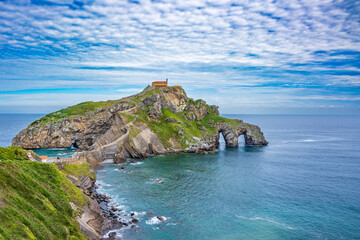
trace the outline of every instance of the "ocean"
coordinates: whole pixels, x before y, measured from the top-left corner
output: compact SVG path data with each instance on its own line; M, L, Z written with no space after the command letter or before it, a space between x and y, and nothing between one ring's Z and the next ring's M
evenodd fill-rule
M124 228L117 233L125 239L152 240L169 239L173 240L212 239L360 239L360 116L281 115L224 115L225 117L238 118L260 126L269 142L268 146L247 147L241 138L239 147L226 147L223 140L215 153L206 155L184 154L157 156L126 165L126 170L119 170L119 165L109 164L97 172L98 191L111 196L113 201L122 209L129 213L133 212L140 220L137 228ZM8 146L17 132L42 115L0 115L0 146ZM152 182L152 179L164 179L162 183ZM155 216L163 216L166 220L162 222Z

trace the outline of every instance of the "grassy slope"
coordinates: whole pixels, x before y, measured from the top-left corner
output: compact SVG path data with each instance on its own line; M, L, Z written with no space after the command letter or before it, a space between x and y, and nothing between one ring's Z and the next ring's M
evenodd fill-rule
M66 174L75 176L75 177L79 178L83 176L87 176L91 178L90 179L94 180L96 179L96 175L95 171L91 170L91 165L88 163L82 163L84 164L69 165L65 165L62 170L62 172Z
M0 239L86 239L79 229L79 225L73 216L80 213L74 213L69 202L70 201L81 207L88 203L88 200L82 192L66 178L64 173L60 172L54 164L41 163L28 161L18 161L27 159L18 157L18 160L4 160L0 162ZM11 147L5 149L1 149L3 153L10 152L7 156L11 155ZM76 175L74 168L67 170ZM86 167L78 166L85 171Z
M123 113L119 113L120 115L126 118L125 123L126 124L132 121L135 117L135 116Z
M0 147L0 160L11 160L9 159L16 160L28 160L27 153L22 148L15 146L11 146L6 148Z
M119 100L113 100L107 101L93 102L91 101L85 102L72 106L66 108L49 114L38 120L32 123L33 124L52 122L54 122L63 118L66 118L74 116L84 116L87 112L91 112L94 111L99 108L105 108L113 105L120 101L121 99Z
M207 104L209 114L199 121L189 120L185 117L190 113L185 110L184 112L180 113L174 113L164 108L162 111L163 116L159 117L158 122L149 120L147 113L147 109L139 109L136 114L139 116L136 122L141 122L146 123L159 138L165 148L172 147L169 141L171 139L175 140L181 145L176 147L187 148L191 142L194 141L193 137L197 137L202 138L206 136L206 134L216 134L216 130L213 125L219 122L224 122L228 124L236 130L238 126L238 121L234 119L228 119L215 114ZM150 96L154 94L159 93L156 89L146 92L143 96L132 98L133 101L140 103L145 97ZM174 123L169 123L165 121L168 118L174 118L183 123L184 124ZM188 98L189 104L193 104L195 106L201 102L201 99L195 100ZM205 127L206 131L201 131L199 127ZM178 134L180 130L183 134L182 136ZM209 124L212 122L214 124Z
M197 123L194 121L190 121L186 120L184 114L180 113L173 113L166 109L162 109L163 116L159 117L160 122L151 121L146 118L143 113L141 118L137 118L141 121L146 123L153 131L153 132L157 134L164 147L172 147L168 140L173 139L180 143L182 147L187 147L186 140L192 140L192 136L202 137L204 134L198 127ZM166 119L172 117L185 124L173 123L169 123L165 121ZM184 134L182 136L177 133L180 131ZM144 110L139 110L145 112Z
M221 122L223 122L227 124L232 128L235 130L237 129L239 124L237 119L230 119L217 115L212 114L208 114L208 115L204 117L201 121L202 123L206 128L210 126L209 123L209 122L213 121L214 123L215 124Z
M190 121L185 118L186 112L180 113L174 113L166 109L162 109L163 116L158 118L159 122L152 121L148 118L146 105L144 109L140 109L135 113L139 116L135 122L141 122L146 123L153 132L156 133L165 148L172 147L169 141L171 139L175 140L181 145L177 147L187 148L189 144L185 142L193 141L192 136L200 137L204 137L204 133L199 128L199 123L195 121ZM159 93L156 89L146 92L143 96L131 99L136 102L139 102L146 97L154 94ZM174 118L180 121L185 124L171 123L164 121L169 118ZM180 130L183 134L183 136L177 134Z
M149 120L146 113L146 110L139 109L137 113L139 116L136 122L143 122L147 124L154 133L156 133L165 148L171 147L169 140L172 139L176 140L180 145L179 147L185 148L189 146L189 142L194 141L192 137L204 137L208 133L214 133L215 129L211 126L206 126L199 122L194 120L190 121L186 119L186 112L180 113L174 113L164 108L162 111L163 116L159 117L159 122ZM184 124L175 123L171 123L164 121L169 118L174 118L183 123ZM202 126L206 127L206 133L198 128ZM181 131L183 135L178 134L179 131Z

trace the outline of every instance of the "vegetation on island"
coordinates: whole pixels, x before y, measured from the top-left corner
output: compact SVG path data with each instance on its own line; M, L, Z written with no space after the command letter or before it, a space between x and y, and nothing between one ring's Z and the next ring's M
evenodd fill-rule
M208 104L201 99L195 100L186 96L184 89L177 87L152 87L148 86L142 92L122 99L100 102L86 102L51 113L33 123L27 128L20 132L13 140L13 144L27 148L69 147L76 141L76 145L87 150L104 145L106 141L125 140L129 143L133 150L135 155L143 155L144 151L160 152L178 150L192 150L199 147L205 147L216 144L219 131L228 136L226 140L228 145L237 145L238 134L246 134L247 143L254 145L267 145L259 126L245 123L240 120L227 118L220 116L217 106ZM154 143L144 143L151 139ZM123 134L127 134L124 139L120 138ZM77 136L75 140L72 136Z
M31 125L42 123L55 122L61 119L76 116L83 116L87 114L95 111L100 108L104 108L115 105L117 103L122 100L120 99L118 100L101 101L97 102L89 101L77 104L78 105L71 106L52 113L48 114L40 119L35 121Z
M18 147L9 147L7 148L0 148L2 159L13 159L0 161L0 239L86 239L79 229L79 225L75 217L81 213L72 209L70 202L75 204L79 210L88 203L88 199L81 190L74 185L66 178L66 174L71 174L75 175L84 174L88 174L89 165L80 165L68 166L64 168L65 173L59 171L55 164L43 163L32 161L27 161L26 152Z
M215 125L220 122L225 122L235 129L238 127L239 122L235 119L229 119L219 116L217 112L211 106L206 104L202 99L194 100L191 98L187 98L189 106L193 106L198 109L205 108L206 116L201 119L193 119L190 115L192 114L188 109L184 109L184 111L175 113L167 109L162 109L162 115L155 120L149 118L148 114L149 108L154 107L145 105L138 109L135 114L139 116L135 122L135 123L140 122L147 124L152 131L157 135L165 148L171 147L171 142L175 141L181 145L177 147L186 148L192 143L197 142L193 137L202 138L210 137L216 133ZM158 87L148 91L143 94L139 94L130 99L133 101L139 103L146 97L159 93ZM174 118L179 122L171 122L165 121L170 118Z
M165 148L173 147L174 145L178 148L184 149L197 142L195 138L204 139L209 138L217 133L216 124L220 122L224 122L235 130L239 127L239 120L222 118L214 107L209 105L204 101L200 99L196 100L187 97L183 89L178 88L174 91L173 87L166 87L167 90L176 92L176 93L186 97L188 105L182 112L174 112L164 108L161 109L161 114L155 119L149 117L149 112L154 108L154 104L143 104L143 100L148 97L151 97L157 94L162 95L164 91L165 87L147 87L140 93L123 99L97 102L84 102L49 114L31 124L31 126L48 123L54 123L60 119L86 115L96 111L100 108L110 108L119 103L125 102L130 105L138 107L136 113L130 113L118 112L122 117L125 124L129 123L135 119L134 124L145 123L158 137ZM131 127L130 138L136 137L141 131L135 127ZM201 118L193 117L195 111L201 109L206 113ZM173 122L165 121L170 118L176 119L177 122Z

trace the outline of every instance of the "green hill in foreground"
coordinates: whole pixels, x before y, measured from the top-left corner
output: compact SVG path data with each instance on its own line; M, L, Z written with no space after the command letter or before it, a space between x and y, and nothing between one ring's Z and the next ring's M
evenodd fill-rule
M79 213L72 210L70 202L74 203L78 206L84 206L88 200L82 192L66 178L65 174L59 171L54 164L41 163L29 161L21 161L26 159L26 152L20 148L15 155L16 160L0 160L0 239L87 239L80 231L79 225L75 218ZM0 148L1 157L14 158L14 149L10 148Z
M27 153L22 148L15 146L11 146L6 148L0 147L0 160L28 160Z

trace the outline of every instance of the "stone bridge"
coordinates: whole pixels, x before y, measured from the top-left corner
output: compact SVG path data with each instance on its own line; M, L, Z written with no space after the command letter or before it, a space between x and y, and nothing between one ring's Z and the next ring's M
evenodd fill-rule
M239 125L235 128L224 122L221 122L216 125L217 133L217 140L216 144L219 145L219 142L220 134L222 134L226 144L226 146L238 146L238 140L241 135L244 135L245 143L247 145L267 145L268 143L265 139L263 134L258 126L252 124L244 123L244 122L240 120L238 121Z

